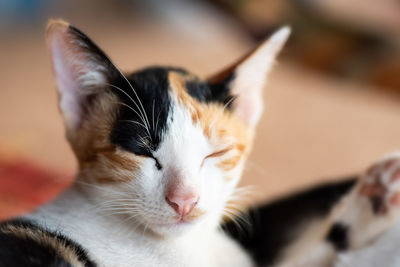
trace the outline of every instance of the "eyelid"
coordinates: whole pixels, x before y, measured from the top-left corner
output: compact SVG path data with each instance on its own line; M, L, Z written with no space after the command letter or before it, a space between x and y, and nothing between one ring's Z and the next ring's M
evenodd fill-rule
M161 165L161 164L158 159L159 158L157 158L152 155L140 155L140 157L153 159L155 161L155 165L158 170L159 170L163 169L163 165Z
M234 146L231 146L222 150L220 150L206 156L205 159L209 158L218 157L219 157L225 154L234 148L232 147Z

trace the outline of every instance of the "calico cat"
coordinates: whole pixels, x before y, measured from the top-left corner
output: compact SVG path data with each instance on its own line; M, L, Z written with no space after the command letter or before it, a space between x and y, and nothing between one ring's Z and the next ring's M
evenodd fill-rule
M224 225L225 233L219 229L222 217L230 215L236 199L235 187L240 178L243 166L250 151L256 125L262 112L262 92L267 76L276 57L291 32L287 27L282 28L254 51L231 67L208 79L203 80L183 69L168 67L151 67L129 74L123 74L102 51L82 31L60 20L49 23L47 37L59 94L60 107L65 123L67 138L79 162L79 170L75 183L56 200L21 218L0 224L0 266L87 266L244 266L332 266L339 252L359 248L374 239L396 222L395 204L387 200L387 195L396 196L391 183L383 185L379 173L391 172L389 176L396 177L399 157L386 159L356 182L351 181L316 189L264 206L251 209L249 213L251 234L238 234L230 221ZM290 212L292 216L285 216L283 212ZM307 217L308 221L296 221ZM319 195L320 202L315 202ZM394 217L387 219L388 214Z
M229 213L228 203L235 198L235 187L239 180L246 159L250 151L255 128L262 111L261 93L268 73L276 57L289 35L289 27L282 28L256 50L228 71L224 71L205 81L184 69L169 67L151 67L128 74L123 74L96 44L78 29L63 21L56 20L49 23L47 30L47 43L50 50L59 96L59 104L65 123L67 138L79 162L79 170L75 184L55 201L26 216L21 220L2 224L2 247L7 247L7 262L13 254L20 265L42 266L52 261L55 267L63 260L65 266L252 266L253 261L238 244L218 229L222 216ZM17 247L21 246L28 252L16 256ZM31 245L36 249L29 254Z

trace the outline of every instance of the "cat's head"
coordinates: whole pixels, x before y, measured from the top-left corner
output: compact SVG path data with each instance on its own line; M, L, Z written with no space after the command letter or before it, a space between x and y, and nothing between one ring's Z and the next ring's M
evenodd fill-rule
M204 225L208 222L214 225L218 223L241 175L242 169L251 147L254 130L262 112L262 91L270 68L289 34L289 28L283 28L248 56L232 67L208 79L204 80L180 68L152 67L129 74L122 74L106 55L82 32L64 21L51 21L48 27L47 37L59 94L60 108L64 118L68 139L77 157L80 169L77 182L87 183L93 197L100 208L125 217L159 234L175 233L197 225Z

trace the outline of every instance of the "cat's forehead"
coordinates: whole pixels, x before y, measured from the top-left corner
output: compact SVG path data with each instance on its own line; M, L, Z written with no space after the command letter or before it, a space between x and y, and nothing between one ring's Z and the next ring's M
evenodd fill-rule
M183 87L186 93L198 101L204 103L212 102L225 104L229 100L230 96L229 88L226 85L233 79L234 75L233 74L218 82L208 82L200 78L195 74L188 71L182 68L170 67L151 67L132 73L126 77L137 87L137 93L142 95L147 94L153 95L155 97L164 97L164 93L173 88L173 84L175 84L177 79L182 80L184 85ZM172 90L173 94L177 92Z
M184 119L191 119L193 124L199 124L200 117L210 117L204 113L215 113L217 108L221 108L228 102L231 97L226 87L216 83L212 84L202 80L195 75L185 70L179 68L161 67L153 67L138 71L127 76L128 81L121 79L114 82L112 89L118 96L120 103L118 107L117 117L110 137L111 142L122 147L127 150L139 155L152 156L153 152L157 150L160 144L169 130L172 120L176 119L174 115L178 108L185 109L191 115ZM224 83L230 82L228 77ZM205 134L207 129L203 123Z

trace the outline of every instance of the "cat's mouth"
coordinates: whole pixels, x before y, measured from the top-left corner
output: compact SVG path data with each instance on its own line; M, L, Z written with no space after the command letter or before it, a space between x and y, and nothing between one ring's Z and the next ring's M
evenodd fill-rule
M198 208L194 208L190 213L183 216L177 216L171 220L171 222L160 223L156 223L156 225L164 227L178 226L182 226L189 225L194 223L207 212L203 210Z

